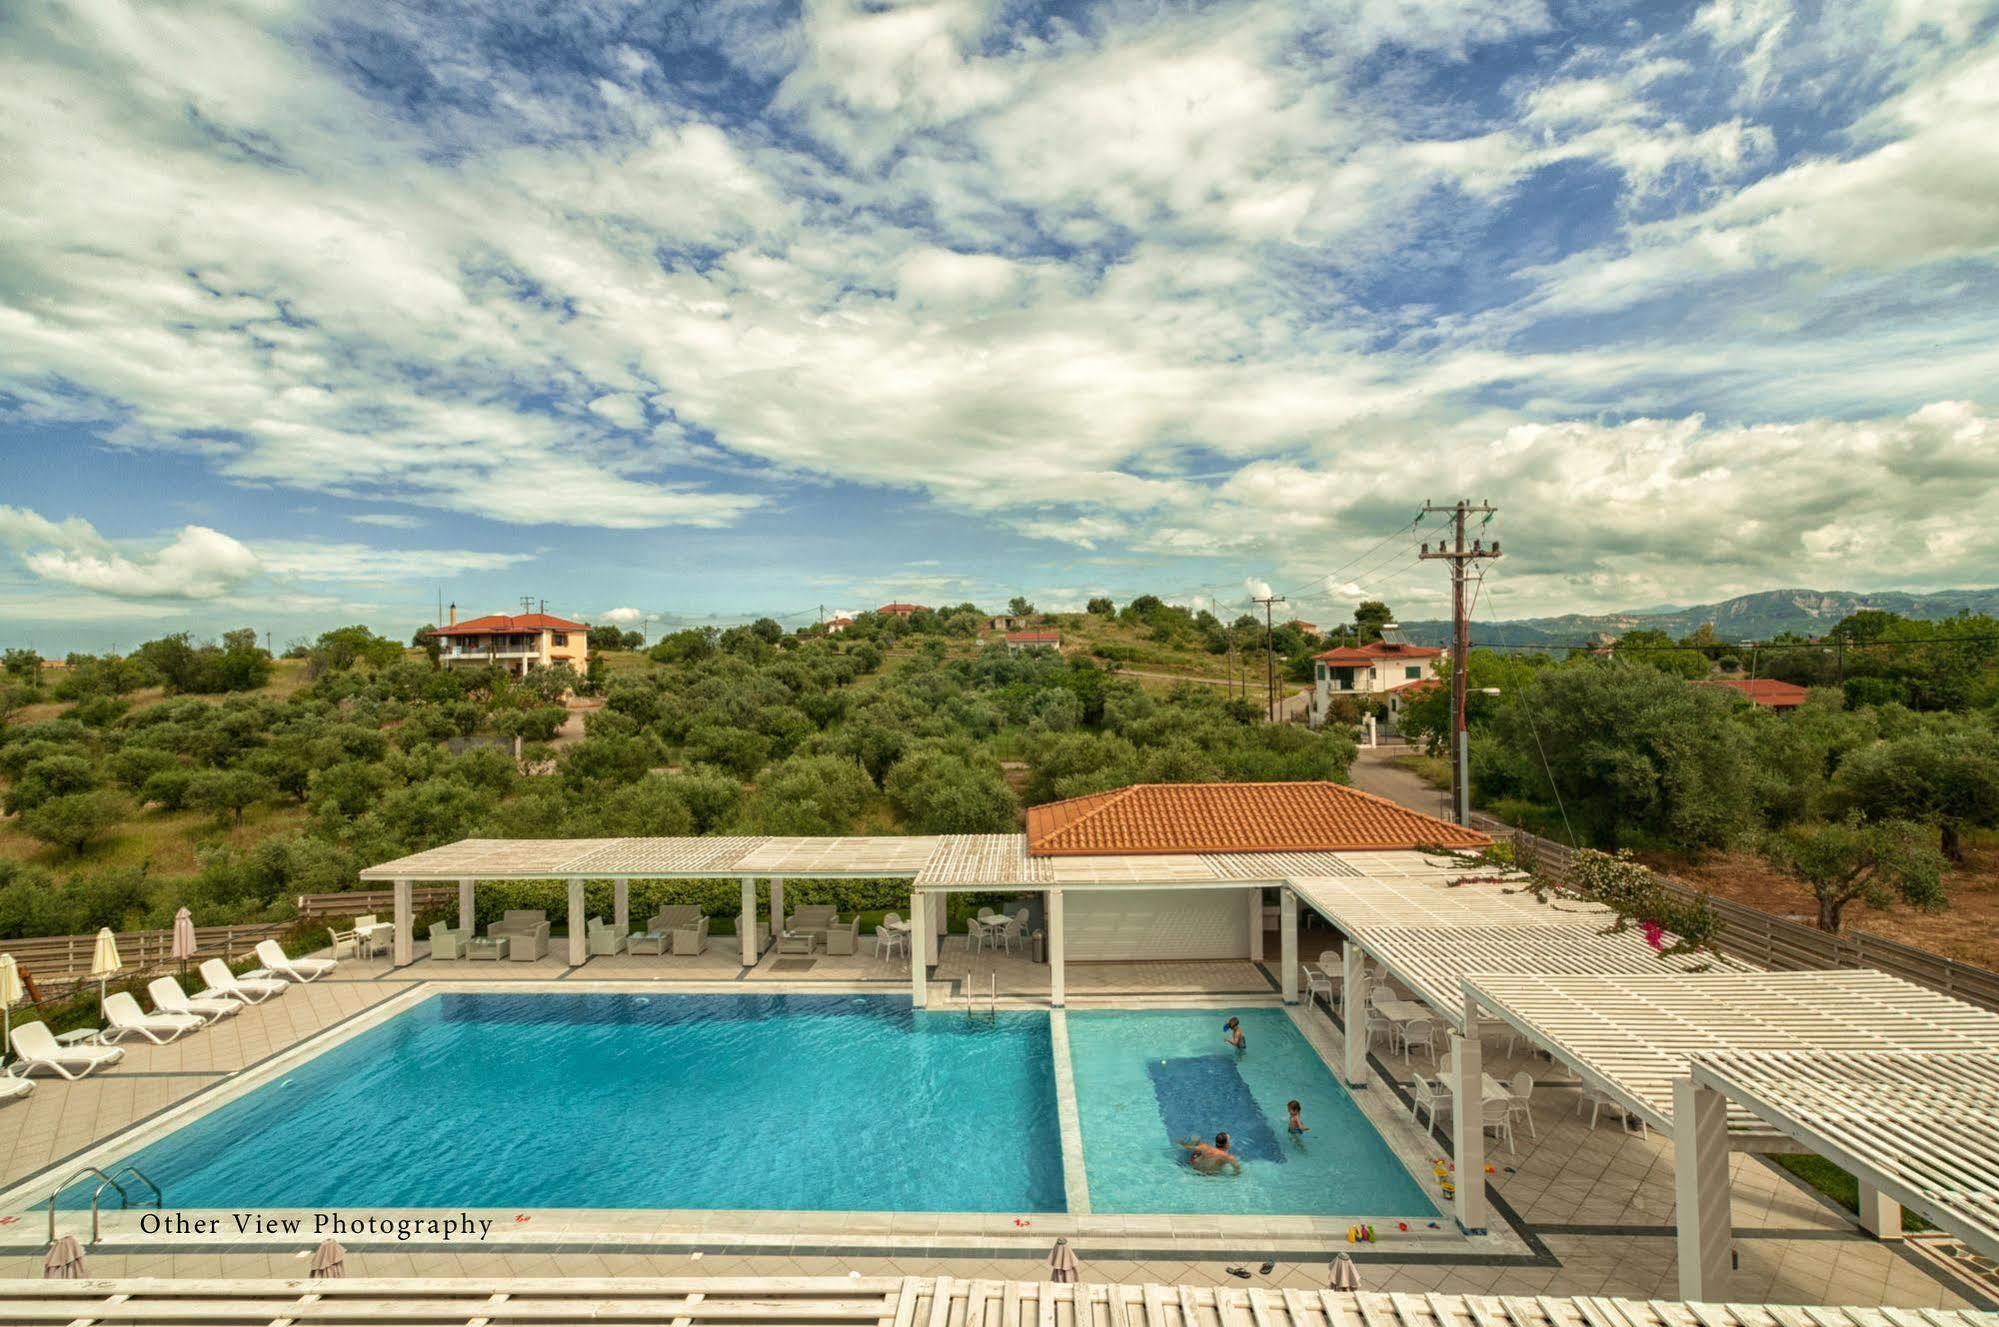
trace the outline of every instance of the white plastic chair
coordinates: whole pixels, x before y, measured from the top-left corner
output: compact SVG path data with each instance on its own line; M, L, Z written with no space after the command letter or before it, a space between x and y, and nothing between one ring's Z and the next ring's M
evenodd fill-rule
M1411 1091L1413 1115L1420 1124L1426 1111L1429 1117L1426 1129L1433 1129L1440 1121L1440 1116L1449 1114L1453 1096L1439 1084L1434 1084L1417 1074L1413 1079Z
M973 953L979 952L984 948L990 937L987 925L983 918L968 919L966 930L966 940L969 950Z
M1484 1100L1482 1111L1482 1127L1485 1132L1495 1133L1504 1138L1508 1153L1517 1152L1512 1129L1512 1104L1510 1098Z
M192 1014L145 1014L130 992L113 992L103 999L103 1011L109 1025L100 1035L100 1040L107 1044L123 1039L127 1035L136 1034L157 1045L163 1045L206 1025L200 1016Z
M210 959L202 962L199 967L205 986L204 994L232 997L247 1003L258 1003L283 993L289 983L275 977L236 977L223 959Z
M893 957L900 951L906 953L903 944L905 937L902 932L890 929L885 923L875 928L876 948L876 958Z
M157 1012L164 1014L196 1015L211 1024L224 1017L236 1015L243 1007L242 1002L217 995L195 999L188 997L174 976L162 976L149 983L148 992Z
M1395 1035L1407 1063L1411 1061L1413 1045L1420 1040L1433 1062L1437 1062L1436 1036L1439 1029L1434 1021L1427 1016L1409 1019L1395 1025Z
M1533 1120L1530 1103L1534 1088L1534 1082L1531 1074L1524 1070L1515 1074L1509 1086L1512 1097L1509 1109L1512 1117L1525 1120L1531 1137L1538 1139L1538 1134Z
M1026 932L1030 914L1026 907L1017 910L1012 918L1007 921L1002 932L1002 938L1009 952L1015 942L1019 942L1024 950L1026 946Z

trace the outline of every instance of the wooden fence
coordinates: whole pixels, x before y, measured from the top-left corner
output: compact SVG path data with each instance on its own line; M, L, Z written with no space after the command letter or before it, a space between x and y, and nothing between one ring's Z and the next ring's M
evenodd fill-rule
M1872 968L1988 1009L1999 1011L1999 973L1896 941L1860 932L1828 933L1731 900L1710 896L1710 905L1719 923L1714 944L1725 953L1775 970ZM1511 840L1518 860L1557 882L1566 882L1574 850L1564 845L1510 826L1490 816L1473 813L1473 827ZM1663 890L1691 901L1700 892L1673 878L1654 873Z
M0 939L0 951L11 953L44 994L88 981L97 937L93 934ZM281 935L292 927L291 921L196 928L197 961L216 956L231 962L249 955L258 942ZM115 933L121 964L120 978L172 967L172 930L168 929Z
M383 890L359 890L297 896L298 917L305 920L353 917L366 914L386 915L392 913L394 905L393 889ZM430 908L450 906L457 900L456 886L413 887L413 908L420 912Z

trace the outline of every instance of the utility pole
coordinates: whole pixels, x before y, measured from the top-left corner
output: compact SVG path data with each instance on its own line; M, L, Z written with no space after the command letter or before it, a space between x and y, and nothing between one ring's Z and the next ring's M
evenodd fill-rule
M1452 781L1453 819L1460 825L1469 824L1470 802L1466 708L1470 627L1465 589L1471 564L1502 556L1497 539L1489 548L1476 538L1466 546L1467 519L1480 514L1488 524L1496 510L1487 501L1475 506L1462 499L1453 506L1438 506L1426 503L1424 515L1440 513L1451 515L1454 528L1454 544L1448 547L1440 542L1434 552L1428 543L1421 545L1421 560L1447 560L1450 564L1453 596L1452 705L1453 746Z
M1284 596L1271 595L1262 597L1253 597L1252 602L1263 605L1266 610L1267 700L1267 711L1269 722L1277 723L1277 699L1275 687L1274 648L1274 628L1272 620L1272 608L1275 603L1287 602Z
M534 597L530 595L520 596L521 614L526 615L534 612Z

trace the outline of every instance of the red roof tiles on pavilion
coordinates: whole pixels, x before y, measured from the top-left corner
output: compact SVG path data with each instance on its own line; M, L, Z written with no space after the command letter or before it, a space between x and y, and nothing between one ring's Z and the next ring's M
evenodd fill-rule
M1327 782L1151 784L1030 807L1027 826L1029 856L1182 854L1225 852L1387 851L1425 847L1481 848L1491 842L1488 836L1344 785Z

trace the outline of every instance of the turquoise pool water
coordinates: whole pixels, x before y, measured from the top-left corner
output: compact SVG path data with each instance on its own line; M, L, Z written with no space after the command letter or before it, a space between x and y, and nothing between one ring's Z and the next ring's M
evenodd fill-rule
M918 1012L901 996L667 995L440 993L125 1157L162 1185L169 1208L565 1208L1057 1212L1066 1208L1049 1018L1041 1012ZM1435 1208L1281 1010L1241 1012L1251 1049L1239 1058L1220 1041L1224 1012L1069 1012L1067 1023L1092 1205L1097 1213L1309 1214L1434 1219ZM1245 1164L1243 1176L1199 1176L1185 1165L1173 1138L1228 1129ZM1311 1130L1300 1147L1286 1137L1284 1102L1297 1096ZM67 1206L88 1205L87 1183L65 1193Z
M1238 1011L1249 1047L1240 1057L1221 1040L1226 1011L1071 1011L1066 1018L1092 1209L1097 1213L1299 1214L1433 1220L1438 1210L1281 1009ZM1186 1165L1174 1140L1196 1133L1210 1139L1219 1129L1232 1133L1232 1148L1243 1161L1242 1175L1201 1175ZM1286 1101L1296 1098L1309 1131L1297 1142L1286 1134Z
M995 1018L915 1011L900 997L443 993L359 1035L129 1157L161 1185L172 1208L520 1207L1057 1212L1066 1208L1047 1015L1009 1012ZM70 1205L88 1205L87 1185L64 1195Z

